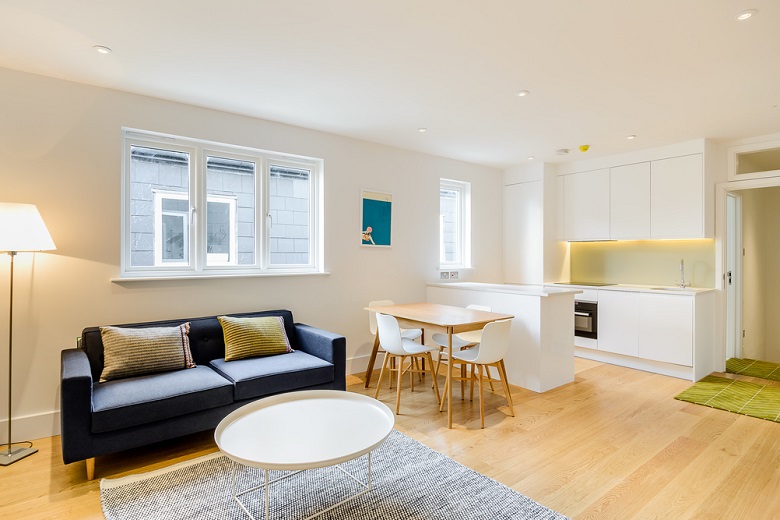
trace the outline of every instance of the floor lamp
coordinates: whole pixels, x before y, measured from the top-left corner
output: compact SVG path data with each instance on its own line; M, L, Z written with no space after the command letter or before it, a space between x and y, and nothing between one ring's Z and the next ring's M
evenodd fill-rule
M8 434L7 443L0 452L0 465L7 466L38 451L32 447L32 443L12 443L12 377L13 367L12 363L13 339L13 302L14 258L18 252L30 252L56 249L55 246L41 217L36 207L30 204L10 203L0 203L0 252L7 252L10 257L10 296L9 315L8 368L8 421L7 426ZM13 449L14 444L29 444L29 446Z

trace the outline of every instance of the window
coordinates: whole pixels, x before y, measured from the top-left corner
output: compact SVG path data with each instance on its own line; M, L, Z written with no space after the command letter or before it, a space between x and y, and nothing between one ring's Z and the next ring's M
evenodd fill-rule
M441 179L440 186L440 215L439 219L440 237L440 267L445 268L466 268L471 266L470 235L470 183L450 180Z
M284 156L275 153L129 130L124 135L125 158L123 207L122 274L128 276L195 276L202 275L319 272L321 252L318 179L323 166L321 160Z

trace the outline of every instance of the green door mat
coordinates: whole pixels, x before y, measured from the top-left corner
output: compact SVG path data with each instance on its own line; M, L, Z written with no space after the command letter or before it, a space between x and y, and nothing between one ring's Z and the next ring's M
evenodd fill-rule
M780 422L780 387L764 385L714 376L707 376L674 398L679 400L707 406L718 409L776 422Z
M726 372L731 373L761 378L776 381L780 381L780 364L771 362L748 359L731 358L726 361Z

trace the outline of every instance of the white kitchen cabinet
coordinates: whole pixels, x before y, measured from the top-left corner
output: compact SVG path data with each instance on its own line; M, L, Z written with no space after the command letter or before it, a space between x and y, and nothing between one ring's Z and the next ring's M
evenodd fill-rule
M598 350L631 356L639 356L639 299L641 294L637 292L605 291L598 291Z
M693 296L652 293L641 293L639 300L639 333L638 354L640 358L686 366L693 366L694 312L694 300Z
M646 162L610 168L610 195L609 206L610 238L614 240L627 239L645 239L651 236L651 162Z
M609 203L610 180L609 169L592 170L563 176L563 240L602 240L609 239L610 214Z
M676 238L705 238L704 184L703 157L701 153L651 161L650 209L651 225L651 238L657 239Z
M543 283L543 256L541 250L543 243L543 188L542 181L531 181L504 186L504 238L503 243L504 265L504 282L526 284Z

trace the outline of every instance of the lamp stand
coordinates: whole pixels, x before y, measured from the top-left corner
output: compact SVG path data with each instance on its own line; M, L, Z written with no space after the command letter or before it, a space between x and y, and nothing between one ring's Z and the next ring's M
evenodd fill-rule
M8 406L7 443L0 453L0 465L5 466L9 465L38 451L30 442L30 447L23 447L13 450L12 433L12 351L13 329L13 292L14 270L14 263L15 251L9 251L10 259L10 289L9 322L9 338L8 347L9 353L8 360Z

